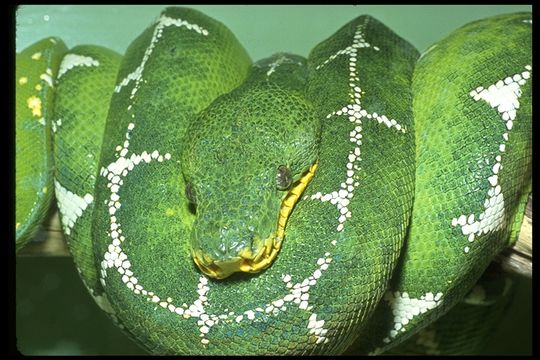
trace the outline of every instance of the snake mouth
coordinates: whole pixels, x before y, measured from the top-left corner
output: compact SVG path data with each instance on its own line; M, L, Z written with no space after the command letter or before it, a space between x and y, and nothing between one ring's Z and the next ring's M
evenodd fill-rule
M215 279L223 279L237 272L256 273L268 267L272 264L281 248L282 243L285 236L285 229L290 215L295 205L298 201L303 192L312 179L317 167L316 161L301 178L294 183L282 201L279 212L276 232L264 240L258 251L254 252L249 248L242 249L236 256L226 260L215 260L210 256L194 250L192 254L195 263L204 274Z

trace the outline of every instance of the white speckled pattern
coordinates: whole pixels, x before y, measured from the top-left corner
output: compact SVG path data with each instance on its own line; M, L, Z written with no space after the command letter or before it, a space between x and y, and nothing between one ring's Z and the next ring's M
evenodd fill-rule
M68 54L64 56L64 57L60 65L60 68L58 74L57 79L59 79L67 72L75 67L82 66L90 67L95 66L99 66L100 62L88 56L84 56L75 54Z
M503 169L502 161L509 137L509 133L513 127L513 123L516 119L517 110L520 108L519 99L522 93L521 88L531 76L532 66L526 65L524 71L502 79L491 85L486 89L480 86L470 92L470 96L476 101L482 100L488 103L492 108L496 108L505 124L507 131L502 134L499 146L499 152L496 156L491 175L486 179L490 186L483 206L485 210L477 216L473 213L461 215L452 219L451 226L461 226L462 234L467 237L469 244L464 247L464 253L470 253L471 246L477 236L501 229L505 220L504 197L499 181L499 172Z
M58 201L60 214L64 232L68 235L70 235L71 231L77 220L83 213L87 206L93 202L93 196L88 193L81 197L66 189L55 179L55 193Z

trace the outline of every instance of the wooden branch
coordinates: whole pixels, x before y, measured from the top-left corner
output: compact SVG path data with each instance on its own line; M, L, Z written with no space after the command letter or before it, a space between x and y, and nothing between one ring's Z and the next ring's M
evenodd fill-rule
M530 278L532 275L532 194L529 199L518 239L514 246L504 251L495 259L503 268L506 271L519 274ZM51 210L50 214L33 239L26 247L19 252L18 256L70 256L63 234L57 208L54 206Z
M17 255L22 256L70 256L70 254L62 231L58 208L55 205L51 207L49 214L43 224L41 225L36 234L32 239Z
M532 276L532 194L529 198L520 231L518 239L514 246L502 252L495 260L495 261L499 263L505 271L519 274L531 278Z

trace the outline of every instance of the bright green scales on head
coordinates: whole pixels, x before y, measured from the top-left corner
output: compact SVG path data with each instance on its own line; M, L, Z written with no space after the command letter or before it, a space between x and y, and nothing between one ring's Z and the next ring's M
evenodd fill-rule
M320 123L310 103L299 94L292 93L286 86L279 86L263 77L257 81L260 70L255 69L252 81L219 99L192 122L185 138L181 164L187 184L187 196L196 208L196 217L191 236L193 258L202 271L211 277L223 278L235 271L254 272L269 266L280 248L289 214L313 173L318 152ZM306 66L302 63L293 67Z

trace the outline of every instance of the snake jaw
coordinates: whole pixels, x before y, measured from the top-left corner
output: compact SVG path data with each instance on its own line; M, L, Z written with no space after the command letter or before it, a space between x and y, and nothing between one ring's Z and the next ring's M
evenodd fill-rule
M289 217L295 205L298 201L301 195L313 177L318 164L316 161L309 169L291 188L282 201L277 222L277 231L263 241L261 241L262 245L255 254L249 246L243 249L236 256L226 260L216 260L207 254L204 254L200 251L193 251L192 256L196 264L203 273L215 279L223 279L231 275L235 272L239 272L256 273L270 266L273 262L281 248L285 234L285 228Z
M238 256L225 260L214 260L209 256L196 251L192 252L194 261L201 271L208 276L218 279L223 279L231 275L236 272L256 273L268 267L274 260L280 249L282 241L276 241L276 237L272 236L264 240L262 247L254 254L250 248L245 248L241 250Z

